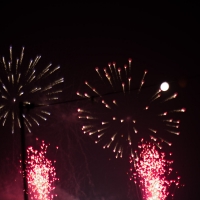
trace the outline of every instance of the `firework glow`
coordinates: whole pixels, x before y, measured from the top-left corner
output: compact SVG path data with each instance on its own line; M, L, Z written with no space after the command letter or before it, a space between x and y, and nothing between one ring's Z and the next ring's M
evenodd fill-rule
M132 60L128 59L128 64L121 68L117 68L115 63L109 63L108 66L102 69L97 67L94 75L90 81L85 81L85 83L77 93L78 97L89 99L92 103L88 107L84 106L78 109L79 117L83 124L82 129L83 133L89 135L94 138L95 143L101 143L104 149L107 148L111 148L115 154L116 157L122 157L123 153L128 149L129 155L133 155L133 141L138 142L141 138L147 135L153 140L157 140L165 143L170 146L173 144L165 138L166 132L176 135L180 134L179 128L180 124L180 115L177 113L185 112L185 108L175 109L173 104L169 103L179 95L175 92L169 90L166 97L166 93L159 88L152 90L152 88L149 89L152 93L147 97L144 92L145 83L148 76L148 70L141 71L140 69L138 76L132 68ZM164 135L162 133L164 129Z
M19 56L15 61L13 58L13 54L12 47L10 47L9 52L9 56L8 60L3 56L0 60L0 119L2 122L3 127L10 118L12 122L11 124L13 134L15 130L15 126L21 127L19 116L19 103L23 102L25 108L32 105L47 105L58 100L58 95L63 91L58 87L65 80L62 78L58 78L53 74L60 69L60 66L53 67L51 63L43 68L42 67L39 62L41 58L40 55L35 57L35 59L29 61L24 58L24 47L23 47ZM31 131L31 127L35 124L39 125L39 121L42 120L46 121L48 116L52 114L45 109L37 107L39 108L35 108L33 113L23 114L25 126L30 133Z
M132 167L130 170L131 174L130 178L131 182L133 180L138 190L138 188L139 188L141 196L143 200L164 200L169 196L173 197L174 195L175 189L180 187L180 177L175 177L177 178L173 180L169 180L169 177L172 172L173 169L170 167L173 162L165 159L165 155L164 153L160 153L156 148L158 147L152 143L146 143L142 142L142 144L138 146L140 150L135 152L135 156L130 158L130 162ZM173 192L174 193L170 193L169 189L174 185ZM138 191L138 196L140 196L139 193Z
M54 184L56 180L59 180L56 177L55 167L53 165L51 161L46 158L46 155L48 146L43 142L42 141L41 149L40 151L32 149L34 148L30 146L27 150L27 159L26 164L27 178L29 194L32 200L52 200L56 195L52 193L55 188Z

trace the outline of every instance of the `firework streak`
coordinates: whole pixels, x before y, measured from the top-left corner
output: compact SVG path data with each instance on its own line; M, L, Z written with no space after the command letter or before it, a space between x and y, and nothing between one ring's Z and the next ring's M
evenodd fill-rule
M58 78L53 74L60 69L60 66L53 67L51 63L43 68L39 62L42 56L36 56L35 59L31 60L27 63L24 57L24 47L23 47L20 55L15 61L13 58L13 54L12 47L10 47L10 54L7 62L5 57L1 57L0 62L0 119L2 122L3 127L10 118L12 122L11 125L12 129L12 133L14 133L15 125L21 128L19 117L19 103L23 101L24 107L30 107L30 105L47 105L54 102L58 99L58 95L63 91L59 87L62 82L64 82L64 78ZM30 133L31 131L31 127L36 123L39 127L39 120L47 120L47 116L51 114L45 109L39 107L34 109L34 112L29 112L27 115L23 114L25 126Z
M34 150L32 146L27 149L27 158L26 165L27 177L29 194L32 200L52 200L55 195L53 193L54 188L55 190L54 183L59 178L56 178L56 174L54 166L53 166L51 161L46 158L47 144L46 146L44 142L42 142L41 149L40 151Z
M172 162L165 159L165 154L161 153L157 150L156 149L157 147L152 143L143 143L137 147L141 148L140 149L139 152L135 152L135 156L130 158L130 162L132 166L130 170L131 174L131 176L130 180L133 180L135 184L139 187L141 196L142 196L142 200L165 200L167 196L171 195L173 198L174 194L175 193L170 194L169 189L171 185L172 188L172 183L175 187L175 188L179 187L180 183L180 177L178 177L174 180L168 180L170 175L173 169L169 166L173 163ZM140 196L139 193L138 196ZM175 191L174 189L173 192Z

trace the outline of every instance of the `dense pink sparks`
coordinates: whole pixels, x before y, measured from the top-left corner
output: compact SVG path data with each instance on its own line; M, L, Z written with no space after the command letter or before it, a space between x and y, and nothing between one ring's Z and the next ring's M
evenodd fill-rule
M138 147L142 149L139 155L135 158L131 158L130 162L134 164L135 172L134 174L132 169L131 168L132 174L131 172L132 178L130 179L134 178L134 182L139 186L143 200L165 200L166 198L169 194L169 188L172 183L175 183L175 186L178 186L180 177L179 176L177 180L167 180L167 177L173 169L168 166L172 163L171 162L164 159L165 156L164 153L160 153L156 150L156 146L155 145L150 143L146 144L142 143L142 145Z
M53 185L54 181L58 179L54 176L56 176L55 169L52 164L52 162L45 157L46 155L46 151L48 146L43 143L45 142L42 142L41 149L41 151L34 150L32 146L27 149L27 159L26 163L27 173L27 177L29 193L31 199L36 200L52 200L55 195L51 193L55 188Z

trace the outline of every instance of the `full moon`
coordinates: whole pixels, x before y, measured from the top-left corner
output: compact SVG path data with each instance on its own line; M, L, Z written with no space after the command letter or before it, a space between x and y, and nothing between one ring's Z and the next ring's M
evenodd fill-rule
M169 88L169 84L166 82L164 82L160 85L160 89L163 91L167 91Z

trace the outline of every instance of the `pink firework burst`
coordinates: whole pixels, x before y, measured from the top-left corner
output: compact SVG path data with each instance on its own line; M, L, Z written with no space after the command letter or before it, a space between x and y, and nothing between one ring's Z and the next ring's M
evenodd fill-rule
M48 147L43 141L41 145L41 149L40 151L32 149L34 148L30 146L27 150L27 159L26 163L27 177L28 184L29 194L33 200L52 200L56 195L53 194L53 190L55 189L54 184L55 181L59 179L56 176L55 168L53 165L51 161L46 158L47 147Z
M140 148L139 153L135 151L135 156L130 159L130 164L131 162L132 168L130 169L131 173L131 177L130 180L134 180L134 183L139 187L141 194L143 200L165 200L169 195L174 196L175 188L178 188L180 185L180 177L175 177L177 178L173 180L169 180L169 175L171 174L172 170L173 169L169 166L174 162L165 159L165 154L158 151L153 143L146 143L142 142L142 144L138 146ZM170 193L169 189L173 185L175 186L173 192L174 193Z

